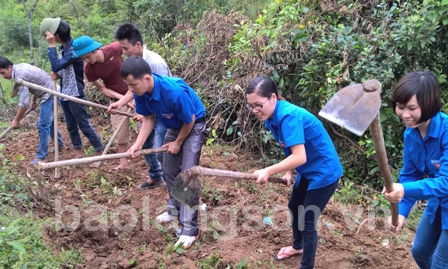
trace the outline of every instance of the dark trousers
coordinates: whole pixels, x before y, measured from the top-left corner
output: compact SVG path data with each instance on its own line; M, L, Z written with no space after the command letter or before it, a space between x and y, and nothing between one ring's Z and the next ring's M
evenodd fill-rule
M195 124L191 132L182 145L180 151L176 154L170 154L164 153L164 167L165 181L169 192L174 184L175 179L180 172L199 164L200 157L203 143L204 142L205 122ZM193 236L197 236L199 232L199 227L197 222L198 214L197 210L184 205L175 199L170 195L167 207L169 214L175 218L179 215L179 220L182 227L181 235ZM171 129L167 129L164 143L175 141L178 135L180 130Z
M62 101L61 104L64 114L66 122L66 126L69 133L72 144L73 149L81 149L83 146L81 137L79 131L79 129L94 147L95 153L103 149L103 146L100 139L95 131L91 125L85 105L71 101Z
M318 243L317 224L317 220L322 213L326 205L338 186L338 180L330 185L317 189L308 190L308 184L309 182L306 178L302 177L297 187L293 188L288 205L291 214L292 220L293 242L292 247L297 250L303 249L300 269L310 269L314 268L315 257Z

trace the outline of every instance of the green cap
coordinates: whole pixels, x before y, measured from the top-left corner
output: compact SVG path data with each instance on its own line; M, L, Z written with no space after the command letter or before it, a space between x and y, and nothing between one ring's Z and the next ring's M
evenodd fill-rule
M61 20L60 18L46 18L41 22L40 27L40 31L42 35L46 35L45 34L47 31L53 34L54 35L58 28Z

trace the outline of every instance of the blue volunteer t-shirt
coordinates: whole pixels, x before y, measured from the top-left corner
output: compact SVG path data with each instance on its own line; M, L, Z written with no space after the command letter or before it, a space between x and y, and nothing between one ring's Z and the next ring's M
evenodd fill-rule
M343 168L332 141L322 123L312 114L306 110L283 100L278 100L273 116L265 121L265 125L273 134L275 138L282 148L286 156L292 155L290 147L296 145L304 144L307 159L306 163L296 168L298 175L295 182L296 188L302 176L309 181L308 189L318 189L329 185L335 182L342 176Z
M192 115L195 115L196 120L205 117L206 113L205 108L200 99L193 89L186 84L181 78L167 77L158 75L153 73L152 75L154 79L154 86L152 95L145 93L141 96L134 94L134 97L136 105L136 113L146 116L155 114L159 120L163 123L166 128L175 129L180 129L183 124L188 124L192 122Z
M404 135L404 152L403 159L404 165L400 173L400 182L404 185L405 196L399 204L399 214L407 217L412 207L415 203L417 199L422 200L428 200L425 211L429 218L431 223L435 220L437 208L441 205L442 225L443 230L448 230L448 135L448 117L445 113L438 112L431 120L428 127L426 137L422 139L418 128L406 128Z

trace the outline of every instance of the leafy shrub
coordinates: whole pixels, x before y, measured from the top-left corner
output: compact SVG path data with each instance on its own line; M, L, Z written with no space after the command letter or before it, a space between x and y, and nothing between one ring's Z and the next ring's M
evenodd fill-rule
M377 1L311 1L277 0L271 2L255 20L234 13L224 16L213 11L198 24L198 31L189 32L193 45L183 46L184 55L188 55L180 65L172 62L182 77L198 91L207 105L209 124L214 131L214 141L229 143L273 159L279 158L282 154L272 136L243 106L245 101L244 90L250 80L259 75L267 74L276 81L283 96L289 101L305 108L316 115L328 100L342 87L375 78L382 83L382 96L381 119L386 146L392 172L396 177L401 166L403 126L391 107L390 100L394 85L401 76L414 70L430 70L437 76L442 88L446 83L446 74L448 70L446 37L448 20L448 1L419 1L413 0L405 2ZM333 139L344 165L345 176L359 183L379 187L383 182L378 169L372 141L369 134L358 137L325 121L325 125ZM180 36L174 34L164 40L166 45ZM442 92L442 100L446 99L448 92ZM192 68L203 72L191 72ZM220 29L227 29L224 34Z

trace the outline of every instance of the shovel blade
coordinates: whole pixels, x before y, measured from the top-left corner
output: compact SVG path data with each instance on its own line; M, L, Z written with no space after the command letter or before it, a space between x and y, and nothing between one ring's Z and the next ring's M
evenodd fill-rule
M171 186L170 195L183 204L189 206L190 208L194 208L198 206L202 190L202 184L200 180L198 175L191 175L187 170L180 173L176 178L172 187Z
M381 99L380 95L381 91L381 84L375 80L370 80L363 84L352 84L340 90L329 100L318 114L320 116L359 136L363 134L377 115L381 106Z

